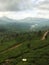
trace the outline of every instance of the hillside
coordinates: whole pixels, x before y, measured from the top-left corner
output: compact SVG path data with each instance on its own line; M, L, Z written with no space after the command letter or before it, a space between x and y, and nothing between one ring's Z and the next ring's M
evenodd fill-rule
M47 37L48 38L42 41L41 38L43 37L44 33L45 32L39 32L41 33L37 32L29 32L27 33L11 33L13 34L7 33L9 34L5 33L2 33L2 37L0 32L1 39L0 42L0 65L49 65L49 36ZM27 61L25 62L21 60L23 59L27 59Z

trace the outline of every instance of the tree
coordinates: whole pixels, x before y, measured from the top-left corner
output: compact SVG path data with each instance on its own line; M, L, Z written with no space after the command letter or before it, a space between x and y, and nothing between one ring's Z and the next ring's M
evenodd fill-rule
M31 48L31 44L29 42L27 45L28 48Z
M42 34L42 32L40 31L38 31L38 36L41 36Z

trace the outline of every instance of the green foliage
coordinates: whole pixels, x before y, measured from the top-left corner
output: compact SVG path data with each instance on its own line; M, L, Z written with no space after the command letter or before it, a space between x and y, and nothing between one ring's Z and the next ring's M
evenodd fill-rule
M10 33L3 35L5 34L2 34L0 42L0 65L4 65L2 64L7 65L49 65L49 38L48 36L47 40L44 40L42 41L40 36L38 36L39 32L29 32L25 33L21 33L17 34L19 33L14 33L10 34ZM23 62L22 59L25 58L28 60L25 62ZM15 45L19 45L20 43L21 45L15 48L13 48ZM2 42L1 44L1 40L5 40ZM43 34L45 32L42 32L42 36ZM6 38L8 38L8 42L7 39ZM12 47L13 49L10 48ZM0 33L0 35L1 35L1 34ZM10 38L10 39L9 40L9 38ZM11 40L11 38L12 38L12 39ZM9 61L6 61L7 60Z

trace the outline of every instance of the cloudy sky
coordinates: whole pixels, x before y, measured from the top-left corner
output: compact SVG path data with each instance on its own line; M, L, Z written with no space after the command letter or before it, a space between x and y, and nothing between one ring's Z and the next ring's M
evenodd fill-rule
M31 17L35 18L33 17L38 18L45 18L49 19L49 0L0 0L0 17L7 16L5 17L9 17L9 18L18 20L23 19L27 17Z

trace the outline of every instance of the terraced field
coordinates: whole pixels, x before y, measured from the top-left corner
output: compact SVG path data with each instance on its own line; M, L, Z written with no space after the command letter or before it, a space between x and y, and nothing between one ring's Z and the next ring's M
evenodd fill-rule
M8 41L9 42L4 42L1 44L0 45L0 65L49 65L49 37L46 38L48 39L42 40L41 39L43 35L42 33L42 35L38 33L34 34L36 33L24 33L26 34L21 35L23 34L18 35L17 37L13 39ZM22 59L27 59L27 61L22 61Z

